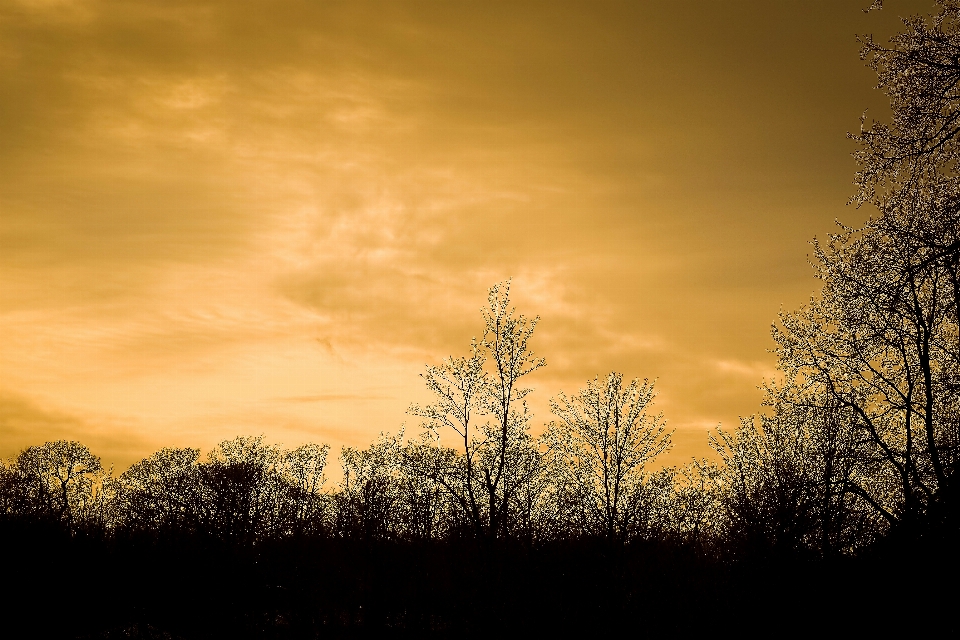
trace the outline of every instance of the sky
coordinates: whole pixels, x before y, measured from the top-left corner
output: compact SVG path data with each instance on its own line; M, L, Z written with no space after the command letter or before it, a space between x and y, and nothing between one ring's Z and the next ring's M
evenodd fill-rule
M420 427L406 407L431 400L418 374L448 355L464 355L483 328L480 312L491 285L509 279L517 313L540 318L531 344L548 365L530 377L535 432L551 419L547 401L611 371L656 380L655 408L675 431L669 464L708 454L707 431L760 411L762 381L776 373L770 329L780 310L796 309L818 290L807 260L810 240L835 231L835 220L858 225L870 212L847 205L856 168L845 133L888 113L873 74L858 57L857 33L885 40L900 28L899 16L933 11L932 1L888 1L883 11L864 13L868 0L552 2L420 2L0 0L0 457L51 439L78 439L118 470L164 446L210 446L237 435L263 435L268 442L366 447L381 431L416 433Z

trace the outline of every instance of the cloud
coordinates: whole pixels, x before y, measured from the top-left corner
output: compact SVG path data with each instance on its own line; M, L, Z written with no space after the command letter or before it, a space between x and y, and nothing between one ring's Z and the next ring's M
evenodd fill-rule
M320 394L316 395L283 397L275 399L279 402L303 403L324 402L351 401L359 401L378 400L388 398L388 396L373 394Z
M731 423L756 405L770 323L780 305L803 302L812 287L803 257L807 238L830 228L848 194L850 173L843 131L855 125L870 83L850 45L861 14L836 3L816 8L773 3L706 5L611 3L496 4L174 1L55 0L0 3L0 334L0 375L9 394L9 446L63 432L103 439L105 450L144 449L163 439L202 446L240 430L360 444L403 419L407 402L422 399L421 366L463 352L482 329L480 313L489 285L511 278L518 311L542 317L533 344L549 365L537 374L538 415L546 417L545 398L611 370L658 380L659 404L673 424L702 434L704 424Z
M755 361L749 362L734 360L718 360L713 363L716 370L724 374L742 376L759 382L765 379L772 379L776 373L776 369L766 362Z
M0 390L0 456L12 457L25 448L48 441L63 439L80 441L102 458L106 466L116 464L120 471L131 463L139 459L155 442L143 437L128 426L106 423L102 420L91 421L67 412L49 408L49 401L39 402L9 391Z
M39 431L57 432L62 434L73 435L83 431L84 423L74 416L43 409L25 398L9 393L1 393L0 398L0 431L4 438L4 450L8 451L12 448L11 442L25 441L33 434Z

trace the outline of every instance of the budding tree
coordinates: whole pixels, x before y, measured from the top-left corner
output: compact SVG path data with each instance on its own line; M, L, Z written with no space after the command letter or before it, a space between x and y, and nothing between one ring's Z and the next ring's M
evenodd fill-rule
M530 319L516 313L509 300L510 281L493 286L489 291L487 307L483 310L484 332L482 340L472 342L470 355L462 358L448 358L437 366L429 366L422 376L431 392L436 396L436 402L427 406L412 405L409 412L424 418L424 427L436 432L452 429L461 444L459 456L443 456L438 450L435 477L449 493L480 536L503 537L511 529L511 511L523 487L539 469L539 456L529 432L531 415L524 399L533 390L519 386L521 378L546 365L530 348L529 342L539 318Z
M76 441L59 440L27 448L18 455L15 464L15 470L22 480L26 496L25 504L28 510L41 517L55 518L72 529L90 517L102 519L101 511L104 507L105 492L111 485L110 473L104 471L99 458L90 452L87 447Z
M551 423L547 436L551 452L559 458L557 468L571 475L572 486L578 494L581 507L596 529L610 538L623 538L632 526L641 506L644 475L647 463L670 447L670 436L661 415L649 415L648 410L654 397L653 382L635 380L624 386L621 374L613 372L603 381L596 378L571 399L562 393L550 403L552 410L561 420Z
M824 244L814 242L816 275L823 283L822 292L797 312L783 314L775 335L780 365L789 383L803 390L803 401L849 415L861 452L842 489L860 497L893 528L909 531L920 523L942 525L953 520L956 488L955 473L960 447L960 179L957 175L960 141L960 1L939 0L939 13L928 18L912 17L904 20L906 29L885 46L863 37L861 55L878 74L880 88L889 97L893 116L890 124L874 123L851 137L859 144L856 204L871 204L880 212L859 228L844 227Z

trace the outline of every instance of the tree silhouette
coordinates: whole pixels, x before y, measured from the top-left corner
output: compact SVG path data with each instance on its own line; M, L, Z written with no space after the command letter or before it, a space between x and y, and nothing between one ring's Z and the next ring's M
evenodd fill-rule
M570 481L579 495L579 505L585 515L592 520L597 531L610 538L623 539L631 528L641 505L647 463L670 447L670 437L661 416L648 415L648 410L654 396L653 383L634 379L624 387L621 373L612 372L603 382L596 378L571 399L562 394L551 402L551 409L561 420L551 423L548 438L551 453L559 457L557 469L570 474Z
M103 494L105 475L99 458L91 453L87 447L76 441L60 440L26 448L17 456L15 470L20 479L20 487L23 492L21 507L35 517L59 521L70 529L81 526L87 517L98 517L105 498Z
M942 0L936 16L906 18L906 31L892 39L890 48L863 37L861 55L878 74L879 86L889 97L893 115L891 124L874 123L851 137L859 144L856 204L872 204L880 213L858 228L844 226L825 243L814 241L814 268L823 285L821 292L799 311L782 314L775 330L776 351L785 384L771 395L775 416L744 427L736 436L719 443L728 465L745 464L755 472L743 476L773 495L790 487L804 495L782 496L774 501L797 504L798 513L780 519L816 519L821 549L847 547L851 510L865 505L875 518L874 535L889 527L910 537L931 526L957 530L955 472L960 451L960 245L960 180L957 175L960 92L960 2ZM764 500L747 497L747 480L739 484L740 504L758 506ZM769 515L756 514L757 521L774 528Z
M195 531L198 525L199 509L201 499L198 462L200 451L194 448L165 448L134 464L120 476L121 496L126 525L137 530L181 534Z
M479 535L494 538L506 536L514 524L511 519L523 488L540 469L538 448L529 433L531 415L524 399L532 390L517 386L522 378L545 365L545 361L535 355L528 345L538 320L517 315L509 300L510 282L496 284L489 290L487 307L483 312L485 327L482 342L472 341L470 357L448 358L440 366L428 367L422 377L437 399L436 403L426 406L412 405L409 412L425 419L424 427L435 432L450 428L458 435L462 443L461 456L439 456L434 460L444 466L436 467L434 476L450 494Z
M278 472L285 489L283 498L286 503L284 511L289 520L290 531L299 535L314 531L323 526L325 515L324 511L328 496L323 495L324 475L330 446L309 443L288 451L281 451L278 462Z

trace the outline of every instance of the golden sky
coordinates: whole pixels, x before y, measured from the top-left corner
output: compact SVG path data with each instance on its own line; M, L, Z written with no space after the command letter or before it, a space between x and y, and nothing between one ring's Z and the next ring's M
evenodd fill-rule
M780 308L795 309L815 290L806 242L832 231L834 219L858 224L868 212L845 206L855 169L845 132L857 129L859 114L887 115L873 75L858 58L857 33L885 39L899 28L898 15L932 11L932 2L890 1L882 12L861 13L870 0L427 2L0 0L0 456L55 437L77 439L120 468L164 445L210 446L225 437L262 433L271 442L366 446L381 430L416 429L416 419L403 413L411 401L429 401L418 374L426 363L466 353L490 285L511 277L518 312L542 316L532 344L549 365L533 379L535 424L548 422L547 399L612 370L658 380L657 407L677 431L671 462L707 453L706 430L759 410L759 384L774 371L769 329Z

